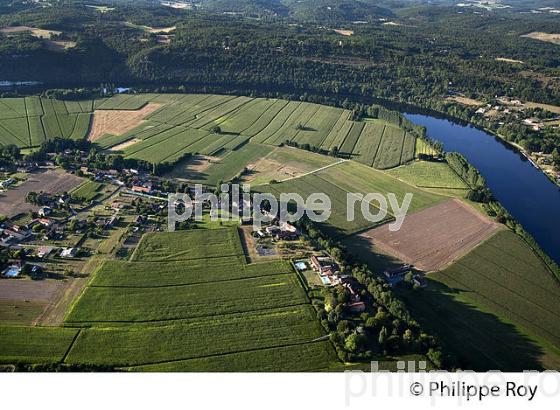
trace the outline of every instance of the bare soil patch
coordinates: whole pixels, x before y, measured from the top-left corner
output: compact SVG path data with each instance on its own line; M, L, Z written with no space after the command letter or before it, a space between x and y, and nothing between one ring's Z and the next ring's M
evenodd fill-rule
M141 140L137 138L134 138L132 139L117 145L110 148L111 151L120 151L125 149L141 141Z
M491 236L501 226L486 218L470 207L457 199L453 199L407 216L400 230L396 232L391 232L386 224L359 234L360 238L368 240L384 252L416 267L425 271L432 271L441 269L458 258L466 254L477 245Z
M14 26L12 27L7 27L0 29L0 33L1 32L6 35L13 35L28 32L35 37L39 38L50 39L54 35L59 35L63 32L54 30L47 30L25 26Z
M338 34L345 36L351 36L355 33L354 32L353 30L339 29L334 29L334 33L335 32Z
M554 44L560 44L560 34L556 33L533 32L532 32L521 36L524 37L531 38L536 40L553 43Z
M0 214L9 217L13 216L20 213L38 209L38 207L26 202L25 199L29 192L40 192L55 193L68 192L79 185L84 182L84 179L60 170L51 170L43 172L30 174L27 180L18 186L7 190L0 195Z
M78 297L82 290L88 282L88 278L74 278L65 286L58 293L56 297L52 298L50 303L46 307L41 315L37 320L38 323L44 326L58 326L62 325L65 316L72 302Z
M147 116L162 106L159 104L150 102L139 110L96 110L93 115L93 119L88 136L88 141L95 141L104 134L121 135L133 129L142 123Z
M45 46L48 50L57 52L61 52L68 49L73 48L77 45L77 43L73 41L57 40L49 40L45 41Z
M480 106L484 104L484 103L477 100L461 96L449 96L451 97L447 97L447 100L459 103L463 105L470 106Z
M497 61L499 61L506 62L514 64L524 64L524 62L520 60L513 59L502 57L498 57L494 59Z
M263 158L258 161L247 166L247 176L243 178L248 182L251 182L257 179L262 180L266 179L271 180L273 179L279 181L299 176L311 170L307 169L304 169L296 164L292 164L288 163L284 164L269 158Z
M57 292L63 284L63 281L51 280L36 280L38 281L22 279L2 279L0 282L0 300L32 300L38 302L48 302Z

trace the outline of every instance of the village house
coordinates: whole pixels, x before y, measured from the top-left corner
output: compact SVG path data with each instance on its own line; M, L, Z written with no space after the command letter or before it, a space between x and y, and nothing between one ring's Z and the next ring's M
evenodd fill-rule
M0 183L0 188L5 189L12 185L16 182L16 180L12 178L9 178L1 182Z
M77 254L77 249L75 248L63 248L61 252L60 256L64 258L74 258Z
M292 225L286 222L284 222L279 225L273 225L265 228L266 233L278 240L293 240L299 238L299 233L297 229Z
M397 267L389 269L383 272L386 280L389 284L392 287L399 283L403 281L405 276L412 268L412 266L408 264L404 264Z
M346 305L349 310L354 313L360 313L365 311L365 303L361 299L357 290L357 283L354 278L347 278L341 281L342 285L348 292L350 296L350 299Z
M40 246L36 251L35 255L36 257L41 259L46 258L51 254L54 249L54 247L48 246Z
M51 214L53 209L48 206L42 206L38 211L38 215L41 217L45 217Z

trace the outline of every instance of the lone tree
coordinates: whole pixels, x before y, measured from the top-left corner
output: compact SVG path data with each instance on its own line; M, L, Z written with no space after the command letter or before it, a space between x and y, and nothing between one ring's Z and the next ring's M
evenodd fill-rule
M212 132L210 133L217 134L221 134L222 130L221 129L218 125L213 126L210 130Z

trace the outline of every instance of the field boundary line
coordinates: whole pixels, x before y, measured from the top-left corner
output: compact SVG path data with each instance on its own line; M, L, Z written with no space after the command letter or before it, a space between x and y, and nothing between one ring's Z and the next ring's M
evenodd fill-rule
M291 121L292 116L297 112L303 103L304 102L297 102L297 104L295 107L286 118L280 125L276 131L275 131L268 137L263 141L262 142L263 144L274 145L276 145L271 143L267 143L268 140L275 140L276 136L277 133L285 127L287 123ZM290 104L288 104L276 115L278 115ZM302 113L298 113L297 116L298 116ZM267 127L261 131L261 132L265 130ZM274 117L272 121L271 119L271 124L274 119ZM257 135L254 137L257 137L258 133Z
M279 100L275 98L275 101L266 108L249 126L240 131L239 135L248 135L243 133L250 128L262 118ZM256 101L266 101L270 99L262 98L255 98Z
M286 182L295 179L301 178L324 170L334 166L339 165L350 160L346 159L340 159L340 161L330 164L327 165L300 175L293 177L288 178L278 181L278 183Z
M122 289L152 289L169 288L184 287L200 285L213 284L228 282L236 282L244 280L259 279L257 278L280 276L289 275L293 272L284 272L280 273L268 274L254 275L245 277L229 279L225 279L202 282L197 282L178 284L165 285L145 286L119 285L97 285L93 284L88 286L89 288Z
M73 339L70 344L60 362L60 363L64 363L66 361L67 357L72 349L76 341L82 330L82 328L78 328L76 334L75 334Z
M260 312L272 310L278 310L301 306L306 306L310 307L310 304L307 300L299 303L284 305L280 305L272 307L262 307L255 309L251 309L243 311L235 311L219 314L209 314L198 316L178 317L162 319L138 320L115 320L111 321L103 320L68 321L66 327L78 327L82 328L97 324L106 325L122 325L120 326L113 326L113 328L121 329L123 324L127 324L132 326L137 324L158 323L189 321L197 320L200 321L210 318L214 319L222 316L235 315L252 314ZM306 290L301 289L304 294Z
M161 361L129 366L120 366L116 368L123 369L129 369L152 365L171 363L193 360L203 359L207 358L218 357L242 353L257 351L269 350L273 349L291 347L311 344L320 343L323 341L312 340L310 341L304 341L295 343L291 343L280 345L276 345L257 348L240 350L222 353L186 358Z

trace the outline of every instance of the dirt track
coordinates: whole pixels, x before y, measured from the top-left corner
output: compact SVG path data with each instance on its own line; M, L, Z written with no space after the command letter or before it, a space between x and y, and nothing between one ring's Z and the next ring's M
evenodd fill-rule
M400 230L396 232L390 232L387 224L367 231L360 234L361 238L372 241L375 246L387 253L424 271L430 271L439 270L465 254L481 242L490 237L501 226L486 218L467 205L456 199L452 199L435 206L407 216Z

